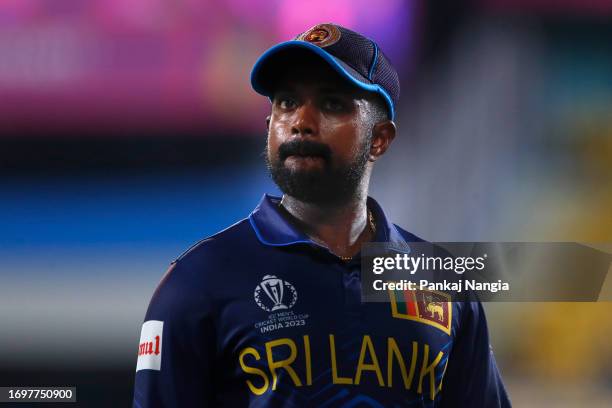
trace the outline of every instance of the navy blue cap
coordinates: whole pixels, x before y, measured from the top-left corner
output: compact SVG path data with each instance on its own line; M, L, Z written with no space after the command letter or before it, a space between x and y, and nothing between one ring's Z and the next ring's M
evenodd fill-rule
M368 38L356 32L334 24L319 24L299 35L295 39L277 44L262 54L256 62L251 73L251 85L256 92L265 96L272 97L273 91L269 78L271 69L278 69L277 63L282 60L279 56L285 51L291 49L300 49L312 52L313 56L318 56L327 63L344 78L359 88L379 94L386 103L392 120L395 116L395 107L399 100L400 86L397 72L375 42Z

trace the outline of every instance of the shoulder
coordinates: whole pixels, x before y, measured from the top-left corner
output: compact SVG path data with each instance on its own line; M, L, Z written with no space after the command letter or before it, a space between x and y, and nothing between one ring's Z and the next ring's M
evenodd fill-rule
M201 308L203 303L209 302L211 298L210 293L225 282L227 265L241 258L235 256L237 249L252 246L256 238L249 223L248 219L244 219L211 236L204 238L193 245L171 263L168 269L161 279L153 296L149 312L155 312L155 307L162 309L177 310L193 309L196 305ZM160 309L159 314L163 314Z
M425 242L425 240L412 233L407 231L399 226L395 224L393 224L393 225L402 237L406 242Z
M239 221L223 230L212 235L204 238L194 244L181 254L174 262L185 265L196 264L203 262L210 262L217 258L225 256L229 253L234 253L237 248L243 248L257 242L256 236L251 226L249 219L246 218Z
M238 252L243 252L248 248L253 248L258 242L248 219L243 219L223 230L200 240L190 247L171 263L170 267L160 282L160 287L176 286L188 290L201 290L214 284L213 280L220 279L219 271L225 270L228 266L240 261L242 257L236 256Z

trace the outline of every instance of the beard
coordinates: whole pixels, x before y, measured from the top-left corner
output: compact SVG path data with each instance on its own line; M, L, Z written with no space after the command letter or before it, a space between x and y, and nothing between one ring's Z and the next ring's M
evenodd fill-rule
M351 162L341 163L335 158L330 148L324 144L307 140L294 140L280 145L276 157L270 157L268 148L265 155L267 167L272 179L282 192L306 203L325 205L331 205L345 203L359 195L359 186L366 171L370 148L370 142L369 138L360 146L355 158ZM296 170L288 168L285 164L285 159L291 155L314 156L322 159L323 165L321 169Z

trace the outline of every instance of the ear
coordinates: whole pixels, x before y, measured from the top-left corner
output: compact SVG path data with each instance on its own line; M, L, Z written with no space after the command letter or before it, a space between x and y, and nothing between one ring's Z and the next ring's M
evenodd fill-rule
M390 120L386 120L375 124L372 130L372 141L370 150L369 161L374 162L386 152L396 135L396 126L394 122Z
M269 130L271 118L271 115L268 115L266 118L266 126L267 130Z

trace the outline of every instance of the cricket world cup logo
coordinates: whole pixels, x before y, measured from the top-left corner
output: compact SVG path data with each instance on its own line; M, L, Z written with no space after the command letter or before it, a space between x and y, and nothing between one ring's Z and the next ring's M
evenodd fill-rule
M258 306L268 312L293 308L297 300L297 292L293 285L273 275L266 275L255 289L254 294L254 298Z

